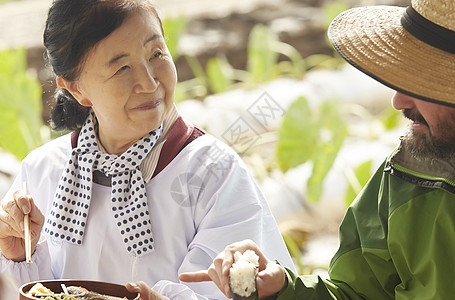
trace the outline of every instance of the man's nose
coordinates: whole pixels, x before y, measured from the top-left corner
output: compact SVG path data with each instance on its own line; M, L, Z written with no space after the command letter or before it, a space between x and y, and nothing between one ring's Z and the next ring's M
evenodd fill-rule
M411 109L415 107L415 101L418 100L414 98L406 95L396 91L392 98L392 105L396 110Z

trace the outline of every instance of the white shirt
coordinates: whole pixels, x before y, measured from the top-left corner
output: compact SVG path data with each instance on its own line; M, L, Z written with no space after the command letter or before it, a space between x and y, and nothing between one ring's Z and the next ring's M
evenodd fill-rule
M179 283L178 273L207 269L217 254L230 243L248 238L254 240L268 257L276 259L285 266L294 268L278 228L265 199L244 163L233 150L206 133L189 144L157 175L146 184L147 195L155 244L155 252L138 258L130 256L125 249L110 209L110 187L93 184L92 199L82 246L48 238L40 241L32 258L33 263L28 265L24 262L16 263L1 256L1 270L10 270L21 284L28 281L65 278L99 280L123 284L127 282L142 280L158 292L173 299L226 299L212 282L185 284ZM23 161L21 170L5 198L12 197L12 192L21 189L23 180L27 182L28 192L45 216L49 213L57 185L71 150L70 136L66 135L54 140L30 153Z

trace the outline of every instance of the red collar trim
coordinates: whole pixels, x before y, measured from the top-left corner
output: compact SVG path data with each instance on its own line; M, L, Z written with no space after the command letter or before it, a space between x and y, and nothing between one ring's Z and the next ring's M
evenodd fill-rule
M162 148L158 162L154 173L152 177L153 178L165 168L178 154L183 148L195 139L205 134L205 132L200 128L192 124L187 122L180 116L175 123L167 139Z

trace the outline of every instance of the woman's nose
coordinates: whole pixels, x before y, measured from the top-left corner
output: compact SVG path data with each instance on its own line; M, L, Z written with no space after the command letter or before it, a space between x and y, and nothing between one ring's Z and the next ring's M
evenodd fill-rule
M397 110L410 109L414 107L415 107L415 101L418 100L414 98L406 95L396 91L392 98L392 106Z
M136 77L135 92L138 93L148 93L153 92L157 89L158 85L158 81L156 79L153 68L145 63L141 67L139 71L137 72Z

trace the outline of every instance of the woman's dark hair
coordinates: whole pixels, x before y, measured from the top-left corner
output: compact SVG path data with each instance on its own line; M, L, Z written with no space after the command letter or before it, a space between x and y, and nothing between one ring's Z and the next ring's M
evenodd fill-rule
M48 60L56 75L61 77L68 81L74 81L78 79L87 53L98 43L119 27L130 14L139 10L145 10L153 13L158 18L162 30L161 21L155 8L149 0L54 0L49 10L43 37L47 53ZM51 119L52 127L56 130L74 130L81 126L90 112L90 108L80 105L67 89L57 88L55 95L56 104L51 113Z

